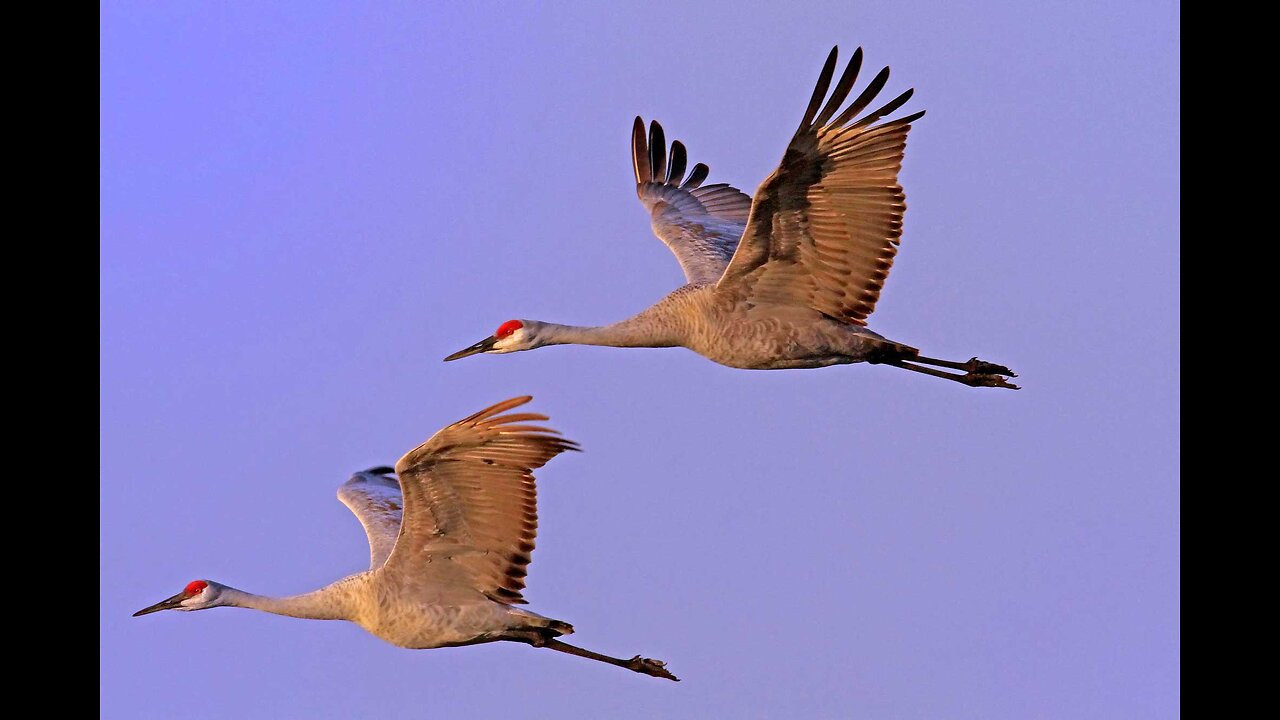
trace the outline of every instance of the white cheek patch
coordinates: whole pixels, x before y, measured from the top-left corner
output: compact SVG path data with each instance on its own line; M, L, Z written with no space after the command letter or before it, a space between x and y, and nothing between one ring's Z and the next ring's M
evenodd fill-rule
M510 335L495 342L491 352L500 353L507 353L519 350L524 344L524 339L525 331L522 329L518 329Z

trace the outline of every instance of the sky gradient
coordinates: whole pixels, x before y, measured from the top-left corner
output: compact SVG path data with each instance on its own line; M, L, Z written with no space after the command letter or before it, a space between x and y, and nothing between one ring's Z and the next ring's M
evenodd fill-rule
M618 718L1168 718L1179 712L1179 11L1177 3L836 3L480 3L457 9L442 3L102 3L101 8L101 694L103 718L599 717ZM564 347L441 363L512 317L597 325L631 316L680 284L683 276L635 198L628 143L633 116L655 118L721 181L751 192L779 161L831 45L865 48L867 69L894 68L884 96L917 89L904 111L929 110L911 132L901 178L909 202L901 251L869 326L938 358L980 357L1015 368L1023 391L972 389L879 365L767 372L725 369L686 351ZM292 620L235 609L129 617L199 577L270 595L308 591L367 566L364 533L333 493L352 471L393 462L444 424L519 393L586 451L557 458L539 473L540 533L528 583L529 608L576 625L575 643L613 655L661 657L684 682L675 684L511 643L429 651L398 650L350 624Z

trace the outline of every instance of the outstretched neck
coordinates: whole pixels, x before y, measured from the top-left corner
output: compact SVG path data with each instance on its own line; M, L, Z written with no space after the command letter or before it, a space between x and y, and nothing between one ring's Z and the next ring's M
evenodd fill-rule
M274 597L255 594L228 587L223 590L223 601L221 605L254 609L274 614L298 618L329 620L350 619L349 593L343 584L336 583L315 591L298 595L282 597Z
M633 317L610 325L592 327L542 323L539 333L544 345L567 344L590 345L616 347L672 347L684 345L680 325L661 304Z

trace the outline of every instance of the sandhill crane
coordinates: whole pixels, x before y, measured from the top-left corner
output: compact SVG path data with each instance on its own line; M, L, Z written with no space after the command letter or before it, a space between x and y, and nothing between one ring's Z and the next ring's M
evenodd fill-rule
M832 48L806 111L777 169L758 187L754 200L726 183L703 185L709 166L698 162L686 178L687 153L683 143L673 141L668 158L663 127L652 121L646 142L644 121L638 116L633 124L632 145L637 195L650 214L653 231L675 255L689 283L632 318L604 327L580 327L523 319L504 321L493 335L444 359L450 361L480 353L507 353L560 343L625 347L685 347L725 366L750 369L809 368L860 362L882 363L971 385L1017 389L1006 377L1017 377L1009 368L973 358L961 363L920 356L918 349L887 339L865 327L893 261L900 240L905 203L898 177L910 124L925 112L875 124L908 101L913 89L859 118L888 80L889 68L885 67L849 106L837 115L856 80L864 54L858 47L824 106L839 52ZM963 374L942 371L925 365L961 370Z
M167 609L190 611L218 607L245 607L291 617L353 621L378 638L401 647L419 649L466 645L506 640L547 648L619 666L648 675L677 680L660 661L638 656L625 660L592 652L554 639L573 632L573 626L514 606L526 602L521 595L537 528L535 479L532 472L563 451L578 448L549 428L524 423L549 419L534 413L500 414L530 401L528 396L503 401L443 429L400 459L393 470L384 466L357 473L339 489L338 497L357 517L367 533L371 558L370 569L306 594L280 598L255 595L207 579L193 580L180 593L134 613L135 617Z

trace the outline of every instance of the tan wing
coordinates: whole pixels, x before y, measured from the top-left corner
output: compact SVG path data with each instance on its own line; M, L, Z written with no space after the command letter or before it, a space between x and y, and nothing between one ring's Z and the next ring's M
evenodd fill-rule
M392 468L375 468L353 475L337 492L338 499L351 510L363 526L369 541L371 558L370 569L381 568L392 551L401 525L403 500L397 479L385 476L392 472Z
M788 146L779 168L757 189L744 237L717 288L744 294L756 302L804 306L851 323L862 324L872 312L897 252L906 200L897 179L911 122L924 115L923 111L875 126L880 118L896 110L912 96L912 89L855 121L856 117L870 104L889 78L886 66L848 108L832 119L850 92L862 63L861 47L854 54L826 104L822 104L835 68L837 49L832 48L801 125Z
M548 420L546 416L529 413L500 414L528 402L529 396L506 400L449 426L401 458L396 465L404 501L401 530L384 570L452 579L461 578L493 599L505 603L525 603L521 593L534 544L537 525L535 480L532 472L564 450L578 450L577 445L550 429L522 423Z
M723 183L701 186L709 173L708 165L697 163L686 180L687 153L682 142L674 141L667 157L665 136L661 125L655 121L651 123L647 143L643 119L637 116L633 126L632 150L638 197L650 213L653 232L672 251L690 283L714 283L719 279L732 257L745 228L751 204L751 198L734 187Z

